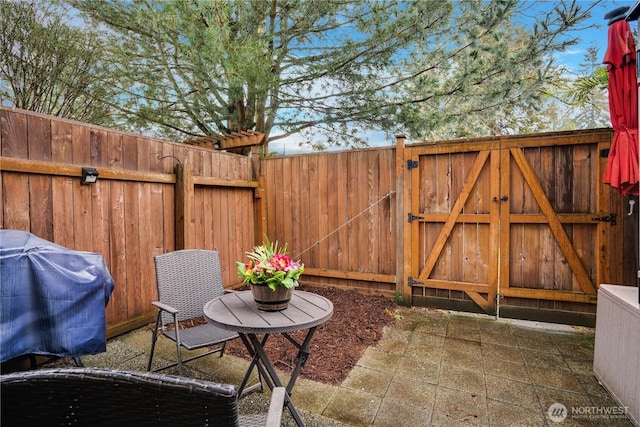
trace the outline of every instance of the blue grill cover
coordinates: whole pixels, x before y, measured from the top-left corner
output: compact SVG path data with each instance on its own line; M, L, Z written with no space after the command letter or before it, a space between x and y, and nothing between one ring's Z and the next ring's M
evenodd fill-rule
M76 251L55 244L24 231L10 230L0 230L0 363L19 356L32 354L64 356L75 356L100 353L106 351L106 329L105 308L115 286L102 256L96 253Z

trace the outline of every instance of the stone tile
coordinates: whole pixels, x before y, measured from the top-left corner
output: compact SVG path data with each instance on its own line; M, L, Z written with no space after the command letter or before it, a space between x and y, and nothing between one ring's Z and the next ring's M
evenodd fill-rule
M499 344L482 342L481 347L483 360L499 360L522 364L524 361L521 350L517 347L508 346Z
M593 349L595 342L595 329L579 327L574 327L577 332L549 333L549 337L557 347L566 349L569 351L577 346Z
M142 328L133 332L122 335L107 342L121 342L133 347L137 348L147 353L150 351L152 333L151 329ZM163 343L173 348L175 354L175 344L170 340L161 335L160 335L157 341L157 345L162 345L159 343Z
M477 418L479 417L458 416L458 414L452 413L441 414L434 412L432 415L432 419L430 427L467 427L471 426L484 427L488 427L489 423L488 418L485 420L481 420Z
M416 327L415 332L425 333L430 335L445 336L447 331L448 323L444 322L435 322L431 323L422 323Z
M292 393L292 400L297 408L306 410L320 415L325 409L333 397L337 389L336 387L326 384L308 380L304 378L298 378Z
M518 347L517 337L511 333L507 332L507 333L491 330L480 330L480 337L481 343L485 344L497 344L505 346Z
M573 373L569 372L533 366L534 367L528 367L528 371L531 379L535 384L578 393L584 393L584 390Z
M377 427L422 426L426 426L430 425L432 412L431 408L422 408L405 404L395 401L390 401L386 399L381 404L374 421L373 425Z
M506 403L489 400L487 404L489 416L489 420L491 427L511 427L515 426L522 427L537 427L545 425L545 417L541 411Z
M351 371L346 379L342 382L342 387L366 393L380 397L384 396L392 379L392 375L388 373L382 372L375 370L358 366L355 366Z
M184 366L192 366L200 371L213 373L222 382L239 386L249 366L249 361L235 356L225 354L222 358L215 356L211 357L207 357L190 362ZM257 373L257 369L254 369L248 382L249 386L258 383L259 379ZM285 377L281 374L280 379L285 382Z
M499 333L504 335L513 333L514 328L508 321L500 319L497 320L493 319L479 319L478 322L478 326L481 331L488 332Z
M523 348L521 350L523 359L526 365L530 367L540 367L557 370L570 371L570 369L563 357L559 352L551 352L544 350L538 350Z
M593 361L585 361L579 360L565 359L565 362L569 368L571 372L575 374L584 375L593 375Z
M473 315L465 315L451 314L449 321L449 328L461 328L469 330L479 330L479 320Z
M406 341L402 341L391 339L386 339L379 341L375 348L383 352L391 354L404 355L409 345Z
M439 381L439 385L452 389L468 392L469 395L486 395L486 386L483 373L479 371L466 369L456 366L443 363Z
M399 354L403 354L407 346L411 332L399 329L395 324L393 325L384 327L380 341L377 343L376 348L389 353Z
M443 363L464 367L467 369L482 371L482 353L479 341L471 341L449 338L445 342L443 354Z
M516 328L514 332L518 346L522 348L548 351L559 354L559 351L555 347L553 343L544 330L536 330L524 328Z
M542 336L537 335L533 336L523 336L514 334L517 343L520 348L528 350L532 350L555 354L560 355L560 353L553 343L549 338Z
M610 403L614 402L609 393L600 383L598 379L592 374L585 375L577 374L576 378L592 401L596 406L603 405L607 405Z
M383 330L381 341L392 340L407 343L409 342L412 332L408 330L404 330L394 326L390 327L391 326L386 326Z
M396 321L397 327L402 330L413 331L426 324L434 324L443 321L444 323L448 322L448 316L440 314L434 314L436 311L425 309L407 309L400 312L403 317L402 319Z
M425 382L418 381L414 381L409 378L396 376L396 378L392 381L388 391L385 397L385 401L390 401L421 408L431 411L434 405L435 399L435 395L437 386L433 384L429 384Z
M446 337L451 338L464 339L464 340L480 342L480 329L468 327L466 324L449 324Z
M381 405L382 399L369 393L352 390L343 388L339 388L335 393L324 411L322 415L345 423L351 426L368 426L373 424L376 415Z
M396 373L396 377L404 377L412 379L416 381L421 381L433 384L437 384L440 376L440 360L418 359L405 357L401 360Z
M391 374L395 372L402 358L400 355L386 353L372 347L368 347L365 351L363 355L357 363L357 366L361 366L367 368L372 369Z
M485 357L483 365L485 374L490 374L495 376L528 382L530 379L526 367L523 363L517 363L501 360L490 358L492 359L486 359Z
M569 354L563 354L563 357L568 365L569 365L581 362L584 364L589 364L593 365L594 354L594 350L585 349L581 349L578 347L573 353Z
M527 408L531 410L540 410L540 405L536 394L535 387L529 383L490 375L485 377L487 390L487 398L500 402Z
M586 343L577 343L576 345L562 344L556 345L556 347L561 354L567 359L582 361L593 361L594 355L594 347Z
M443 350L432 346L428 346L415 344L412 344L406 349L405 356L421 360L428 360L441 362Z
M421 345L431 347L438 349L442 349L445 344L445 337L424 332L414 331L411 336L410 345Z
M432 426L447 426L466 425L485 426L489 424L488 417L487 405L485 396L470 393L465 391L455 390L446 387L438 386L436 393L436 398L432 418Z
M128 361L137 357L144 356L145 361L148 361L148 354L145 354L143 350L134 346L129 345L122 341L113 340L107 342L106 352L92 355L83 356L80 358L85 367L108 368L119 368L120 366ZM146 369L146 362L145 364L145 371Z

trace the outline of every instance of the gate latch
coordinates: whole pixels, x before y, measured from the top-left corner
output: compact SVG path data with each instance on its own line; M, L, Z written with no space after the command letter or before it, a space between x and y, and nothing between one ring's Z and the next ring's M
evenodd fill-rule
M611 225L616 225L616 214L614 213L610 213L610 214L606 216L596 217L592 218L593 221L602 221L611 223Z

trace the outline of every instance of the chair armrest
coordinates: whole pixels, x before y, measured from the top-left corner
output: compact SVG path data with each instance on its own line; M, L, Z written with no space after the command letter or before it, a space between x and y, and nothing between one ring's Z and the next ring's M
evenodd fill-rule
M271 399L266 423L266 427L279 427L281 424L281 420L284 407L287 396L286 389L283 387L275 387L272 391L272 395Z
M153 301L152 304L161 310L165 311L171 314L175 314L179 312L179 310L173 307L158 301Z

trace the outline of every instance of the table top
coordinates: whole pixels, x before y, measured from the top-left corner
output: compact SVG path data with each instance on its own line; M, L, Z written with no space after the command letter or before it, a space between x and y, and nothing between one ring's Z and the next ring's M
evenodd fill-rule
M333 304L325 297L309 292L294 290L288 308L282 311L270 312L259 310L256 306L251 291L242 291L229 293L208 302L204 307L204 316L210 322L222 328L243 333L283 333L306 329L319 325L330 319L333 313Z

